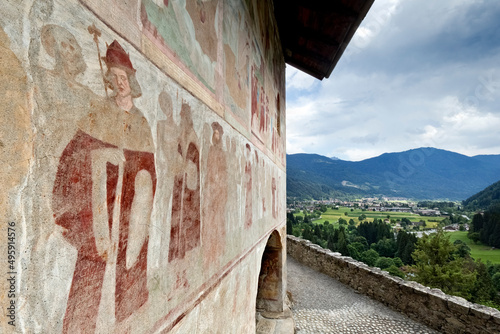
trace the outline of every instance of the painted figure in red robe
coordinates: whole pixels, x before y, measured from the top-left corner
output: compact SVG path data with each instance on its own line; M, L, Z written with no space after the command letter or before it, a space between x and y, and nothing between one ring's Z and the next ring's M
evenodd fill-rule
M108 267L116 266L114 275L115 317L118 322L122 321L142 306L148 300L147 277L147 265L148 231L156 183L156 178L151 131L146 119L133 103L133 98L141 96L140 86L135 79L135 72L128 55L115 40L107 49L105 61L108 68L107 81L113 92L109 100L93 100L88 114L78 123L79 130L67 145L60 159L53 190L53 210L56 223L66 229L64 236L78 251L63 327L63 333L93 333L96 328L99 307L103 293L103 285Z

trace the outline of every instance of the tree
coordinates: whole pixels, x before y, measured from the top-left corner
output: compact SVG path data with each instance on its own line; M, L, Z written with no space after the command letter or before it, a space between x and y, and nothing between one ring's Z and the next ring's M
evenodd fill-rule
M384 257L379 257L376 262L375 265L377 267L384 270L392 266L394 266L394 262L392 258Z
M357 248L352 244L348 244L347 247L349 254L349 256L356 260L361 260L361 254Z
M286 233L289 235L293 234L293 228L291 220L287 219L286 229Z
M339 252L343 255L349 256L349 251L347 247L348 243L347 242L347 238L345 232L345 230L343 226L342 225L339 229L337 246L336 247L338 252Z
M405 279L405 274L395 265L393 265L386 269L386 271L388 271L390 275L396 276Z
M407 224L404 226L408 225L411 225L411 220L405 217L406 218L402 218L401 222Z
M375 250L371 249L366 251L361 254L361 261L368 265L373 267L378 259L379 257L379 255Z
M397 236L396 249L395 256L400 258L404 264L410 265L415 263L411 255L415 249L415 245L417 241L417 237L414 234L408 233L405 231L400 231Z
M310 240L312 241L314 235L312 230L310 226L311 225L306 225L304 228L302 235L304 239Z
M396 267L399 268L404 266L404 264L400 258L398 257L394 257L393 260Z
M308 215L304 215L304 224L311 224L311 221Z
M472 232L474 233L470 233L467 235L470 240L474 242L474 244L477 244L480 240L480 236L479 232Z
M347 247L349 252L349 256L357 260L361 260L361 255L367 248L360 242L353 242L347 245Z
M364 236L367 240L370 245L384 238L392 238L393 236L390 225L380 220L376 219L372 222L367 222L365 221L359 224L357 228L359 235Z
M477 274L477 279L475 283L471 294L472 296L471 301L477 303L486 302L492 300L498 299L493 282L492 278L488 272L486 265L480 261L474 263Z
M500 291L500 272L496 272L492 277L492 283L493 285L497 291Z
M455 251L456 256L463 258L470 258L471 249L470 248L467 244L460 240L456 240L453 244L456 248L456 253Z
M434 288L438 288L446 293L463 297L463 298L470 299L476 279L476 272L466 265L466 261L472 261L461 258L455 259L453 255L456 251L456 248L440 228L437 233L430 235L425 235L418 240L416 249L412 255L416 263L412 267L414 274L414 280L424 285Z
M379 255L383 257L389 257L391 258L395 255L397 248L396 242L392 238L388 239L389 238L382 238L384 239L378 241L377 243L373 243L371 246L372 249L376 250Z
M362 251L368 250L369 249L369 245L367 239L365 237L361 236L358 235L358 236L353 237L351 242L354 243L361 243L363 247Z
M318 239L322 239L323 237L322 232L321 225L317 224L315 225L314 226L314 234Z

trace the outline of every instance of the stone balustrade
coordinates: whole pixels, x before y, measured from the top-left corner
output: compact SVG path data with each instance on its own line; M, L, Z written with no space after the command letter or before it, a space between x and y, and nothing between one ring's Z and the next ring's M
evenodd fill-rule
M413 319L430 327L445 333L500 333L500 311L489 307L469 302L462 298L448 295L437 289L432 289L412 281L406 281L398 277L392 276L388 273L378 268L370 267L363 263L321 247L306 240L288 235L287 240L287 254L300 262L333 278L351 287L359 292L385 304L393 309L402 313Z

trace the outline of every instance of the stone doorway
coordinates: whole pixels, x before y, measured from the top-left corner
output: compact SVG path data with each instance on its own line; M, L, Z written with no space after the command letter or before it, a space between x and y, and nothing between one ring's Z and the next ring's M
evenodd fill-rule
M283 289L283 248L280 235L276 230L270 236L268 240L264 251L262 257L261 267L259 275L259 279L256 308L260 312L283 312L283 307L284 303L283 296L284 296Z
M280 234L275 230L269 238L262 256L261 267L259 275L258 288L256 306L257 310L256 315L256 334L294 334L294 322L292 317L292 313L285 302L286 276L285 268L286 254Z

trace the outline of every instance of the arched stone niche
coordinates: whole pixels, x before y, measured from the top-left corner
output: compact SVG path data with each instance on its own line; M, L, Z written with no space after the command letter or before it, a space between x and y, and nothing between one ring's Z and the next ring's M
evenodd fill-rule
M280 234L276 231L273 231L268 240L264 251L262 257L260 273L259 274L257 300L256 306L258 311L273 312L283 312L284 301L283 299L284 281L283 264L284 266L283 249L283 245Z

